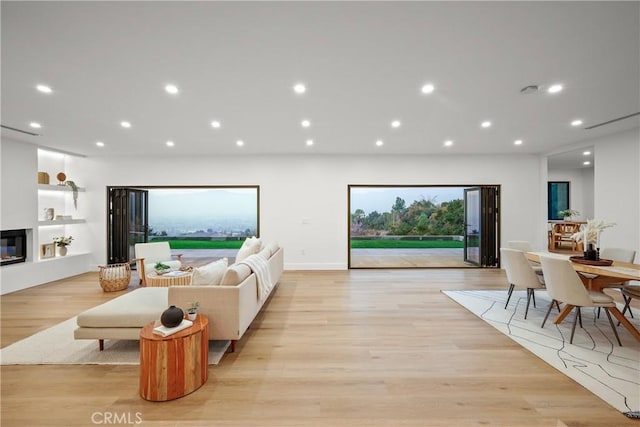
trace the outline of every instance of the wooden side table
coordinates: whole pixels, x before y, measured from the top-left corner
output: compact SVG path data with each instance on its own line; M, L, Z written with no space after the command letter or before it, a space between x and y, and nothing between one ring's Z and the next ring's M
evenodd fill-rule
M151 322L140 331L140 396L146 400L153 401L167 401L182 397L196 390L206 382L208 377L208 360L209 350L208 317L199 314L195 320L192 326L167 337L163 337L152 333L157 322Z
M179 276L173 276L159 275L154 272L152 272L146 275L146 287L158 287L181 286L187 286L191 285L193 274L192 272L186 272Z

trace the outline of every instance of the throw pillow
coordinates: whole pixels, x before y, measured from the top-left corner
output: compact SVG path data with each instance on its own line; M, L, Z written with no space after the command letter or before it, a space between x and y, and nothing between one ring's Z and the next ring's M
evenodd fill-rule
M247 278L252 273L250 268L246 265L242 264L240 265L234 264L229 267L224 274L220 282L220 286L234 286L239 284Z
M261 239L254 237L246 238L236 256L236 263L241 261L245 259L249 256L257 253L261 250L262 244Z
M222 278L228 266L228 258L222 258L222 259L215 261L203 266L194 269L192 280L192 285L202 286L219 285Z

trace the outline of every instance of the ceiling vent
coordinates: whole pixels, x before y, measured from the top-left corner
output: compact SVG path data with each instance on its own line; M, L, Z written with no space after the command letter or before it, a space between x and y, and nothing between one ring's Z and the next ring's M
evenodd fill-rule
M609 124L629 118L640 115L640 111L635 113L631 114L617 118L610 120L584 128L584 129L589 130L602 126Z
M530 86L526 86L519 91L523 94L530 94L538 92L540 90L539 86L535 85L528 85Z
M40 136L40 134L34 133L32 132L19 129L3 125L0 125L1 128L17 132L25 134L32 136Z

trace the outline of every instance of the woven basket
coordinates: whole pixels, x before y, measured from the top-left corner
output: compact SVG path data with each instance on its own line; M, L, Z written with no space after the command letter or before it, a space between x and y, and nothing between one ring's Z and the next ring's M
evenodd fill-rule
M131 276L131 269L129 263L123 263L119 264L114 264L103 266L99 266L99 281L102 288L105 292L111 292L123 290L127 288L130 282Z

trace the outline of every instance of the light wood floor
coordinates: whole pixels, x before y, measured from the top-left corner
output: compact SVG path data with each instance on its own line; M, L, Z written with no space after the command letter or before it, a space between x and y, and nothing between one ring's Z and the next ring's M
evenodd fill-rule
M360 270L325 272L285 272L277 289L234 352L225 355L220 365L209 367L209 381L197 392L172 402L148 403L138 396L138 366L1 366L1 426L89 426L120 418L121 424L167 426L518 426L638 426L578 384L563 375L443 295L442 289L506 289L505 273L496 269L440 269L436 270ZM94 272L1 297L2 347L120 294L103 294Z

